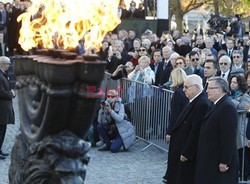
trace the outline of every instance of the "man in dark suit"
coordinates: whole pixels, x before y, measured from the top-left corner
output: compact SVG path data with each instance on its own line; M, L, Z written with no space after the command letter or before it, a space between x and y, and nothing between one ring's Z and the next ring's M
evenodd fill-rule
M219 60L219 69L221 69L217 72L216 76L219 76L223 78L227 81L228 81L230 77L231 65L232 62L229 56L226 55L222 56Z
M161 71L160 80L160 84L161 86L167 82L169 81L170 75L173 69L170 59L171 54L173 53L172 49L168 46L164 46L162 49L163 58L161 67L159 69L163 71Z
M150 65L151 69L155 72L155 84L156 86L160 86L160 79L162 71L163 65L162 61L161 63L162 58L162 54L160 49L156 49L153 53L153 57L154 63L151 63Z
M227 81L220 77L214 77L209 79L209 82L207 90L208 97L214 104L210 111L208 113L203 120L200 130L199 142L198 144L197 155L195 180L195 184L234 184L238 183L238 154L236 145L237 125L237 111L231 101L226 94L229 92L228 85Z
M202 80L197 74L194 74L187 76L187 77L184 83L184 89L185 94L189 100L189 104L187 106L182 112L176 122L174 127L170 133L171 136L170 143L168 161L168 168L163 181L167 180L167 184L193 184L194 182L195 173L196 153L199 136L199 132L201 121L205 116L205 115L210 108L211 102L207 99L207 95L203 91Z
M10 60L8 57L2 56L0 58L0 110L1 108L0 115L0 159L5 159L5 156L8 156L8 154L3 152L1 148L3 143L6 131L7 125L8 124L14 124L14 111L12 105L12 98L14 98L15 94L13 90L11 90L10 85L9 79L6 73L6 72L8 69L10 64Z
M233 57L233 51L236 49L235 44L233 39L228 37L226 40L226 43L224 44L222 44L222 49L226 51L227 55L231 58L232 61Z

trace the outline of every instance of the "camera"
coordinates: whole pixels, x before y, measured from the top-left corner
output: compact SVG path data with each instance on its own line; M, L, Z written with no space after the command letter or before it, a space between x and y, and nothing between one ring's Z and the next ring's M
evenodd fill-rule
M120 67L125 69L129 66L125 65L122 65L124 66Z
M104 100L102 100L101 103L102 106L105 107L109 107L111 105L109 103Z

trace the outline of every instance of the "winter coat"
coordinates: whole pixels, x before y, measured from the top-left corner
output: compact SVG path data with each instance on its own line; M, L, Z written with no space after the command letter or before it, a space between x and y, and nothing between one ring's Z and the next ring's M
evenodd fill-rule
M121 102L122 100L121 98L117 98L113 109L110 114L101 109L99 112L98 118L98 122L101 123L105 124L109 122L111 122L111 118L113 118L115 122L118 132L122 139L125 149L128 149L133 143L136 137L134 128L131 122L127 121L126 118L127 115L125 113L124 106ZM108 99L106 102L109 103Z

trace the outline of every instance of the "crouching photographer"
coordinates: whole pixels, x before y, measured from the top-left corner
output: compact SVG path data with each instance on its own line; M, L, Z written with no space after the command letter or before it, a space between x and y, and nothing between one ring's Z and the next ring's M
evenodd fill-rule
M107 151L109 150L114 153L118 152L123 145L125 149L127 149L131 146L135 139L135 132L133 126L130 122L126 120L126 115L125 111L124 106L121 102L121 98L118 97L118 93L116 90L112 89L107 92L107 100L101 102L101 108L98 114L98 121L99 123L97 127L98 132L100 136L103 140L105 144L105 145L97 150L102 151Z

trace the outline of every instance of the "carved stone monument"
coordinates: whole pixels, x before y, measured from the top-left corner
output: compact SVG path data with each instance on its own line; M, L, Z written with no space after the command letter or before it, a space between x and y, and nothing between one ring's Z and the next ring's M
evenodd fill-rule
M86 171L86 166L89 160L87 153L90 148L90 144L83 139L92 121L93 115L96 105L97 98L87 98L87 86L95 86L99 87L104 76L105 62L99 61L87 61L79 57L75 59L70 58L71 54L68 52L67 59L55 58L45 55L18 56L14 58L14 70L16 74L20 116L20 131L16 138L16 141L11 154L11 164L9 170L9 180L10 184L38 184L43 183L50 184L79 184L84 183ZM56 51L52 56L57 57Z

